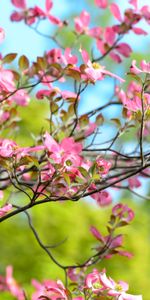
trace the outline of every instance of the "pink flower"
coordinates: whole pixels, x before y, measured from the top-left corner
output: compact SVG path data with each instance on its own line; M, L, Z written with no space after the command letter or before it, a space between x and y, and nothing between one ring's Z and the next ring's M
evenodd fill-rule
M90 61L88 53L84 50L80 50L84 63L87 65L87 68L85 68L85 71L84 71L87 77L87 80L90 80L92 82L97 82L95 81L104 79L104 76L107 75L108 75L117 79L122 82L124 82L124 80L118 76L104 69L106 68L97 63L93 63Z
M108 4L108 0L95 0L95 4L100 8L104 9L107 8Z
M5 37L5 33L4 29L0 27L0 43L2 43Z
M141 183L137 176L133 176L135 177L132 177L128 179L129 185L129 186L131 189L135 188L139 188L141 185Z
M23 106L27 106L30 100L30 98L26 91L24 90L18 90L14 95L9 98L9 100L11 100L15 102L16 102L17 105Z
M96 159L96 166L97 164L99 174L106 175L109 171L111 167L111 163L107 161L100 157Z
M84 11L81 12L80 16L75 18L75 28L76 32L80 34L87 33L88 31L88 26L90 22L90 16L88 12L84 10Z
M142 60L140 64L141 68L141 69L136 66L136 60L134 60L133 59L132 64L130 68L130 72L134 74L146 73L150 74L150 65L149 61L147 64L145 60Z
M32 300L38 300L43 298L43 300L44 300L44 297L53 300L62 299L67 300L68 298L66 294L66 290L62 282L59 280L56 282L52 280L47 280L42 283L42 284L36 281L37 280L32 280L32 283L36 289L36 291L32 296Z
M85 287L86 289L90 289L94 294L96 294L114 297L118 300L142 300L142 296L140 295L134 296L136 295L127 294L126 292L128 289L128 285L126 282L122 281L117 282L117 283L111 278L106 276L105 270L99 273L98 270L94 269L93 272L87 275L85 281Z
M98 293L102 292L103 290L102 283L101 285L100 278L100 272L99 274L98 270L94 269L93 272L87 275L85 281L85 288L90 289L92 292L97 294Z
M8 212L12 209L12 205L11 204L7 204L1 208L0 209L0 217L2 217Z
M72 55L71 53L71 49L70 48L66 48L64 53L64 57L63 62L66 64L64 65L71 64L73 65L77 63L78 59L76 55Z
M126 282L122 281L120 281L116 283L113 279L109 277L109 278L107 277L105 272L101 272L99 275L100 277L100 281L103 287L103 288L107 290L107 294L108 296L117 297L118 300L142 300L142 296L140 295L136 296L128 294L126 292L128 289L128 284Z
M100 191L102 192L98 192L91 195L91 196L95 201L96 199L97 204L101 207L104 207L111 204L112 202L112 198L110 194L106 191Z
M131 81L127 89L127 90L126 94L121 88L120 92L117 88L116 93L121 101L128 111L128 117L132 116L133 113L138 111L142 111L141 91L141 85L140 85L133 81ZM150 106L150 96L148 93L144 93L143 99L143 103L145 112L149 110Z
M1 65L0 68L0 92L13 92L15 88L14 79L13 73L9 70L5 70Z
M50 14L50 12L53 6L53 1L51 0L46 0L45 3L45 11L44 11L40 8L37 6L36 7L37 10L39 15L40 16L48 18L51 23L55 25L62 26L63 24L61 20L57 17L54 16Z
M11 294L19 300L25 300L25 296L23 291L22 288L21 288L13 277L12 275L13 271L12 266L8 266L6 269L6 283Z
M113 215L118 218L121 220L119 221L123 221L127 223L128 223L132 221L134 217L134 213L132 209L131 209L126 205L119 203L113 207L112 211L112 215Z
M4 141L0 141L0 156L5 157L12 157L14 153L14 151L17 145L16 144L16 143L10 140L6 139L2 140Z
M74 142L73 138L64 138L59 145L46 131L44 145L48 151L50 156L54 161L56 163L62 164L62 166L65 166L66 170L73 170L71 169L75 167L81 166L82 160L82 156L81 158L80 153L82 149L82 144L80 143Z

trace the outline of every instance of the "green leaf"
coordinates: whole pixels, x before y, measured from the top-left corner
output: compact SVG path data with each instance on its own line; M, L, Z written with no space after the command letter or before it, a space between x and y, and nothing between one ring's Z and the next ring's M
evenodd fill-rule
M11 53L9 54L8 54L5 56L4 57L2 61L4 62L2 63L7 63L8 64L12 62L13 60L14 62L15 57L16 59L17 53Z
M98 114L96 118L96 124L99 126L103 124L104 122L104 118L102 114Z
M67 173L63 173L63 176L68 186L70 186L71 183L69 175Z
M82 167L78 167L79 170L83 177L87 178L88 179L89 178L89 174L86 169L85 169Z
M23 71L29 68L29 62L28 58L24 55L23 55L19 58L19 62L18 62L20 70Z

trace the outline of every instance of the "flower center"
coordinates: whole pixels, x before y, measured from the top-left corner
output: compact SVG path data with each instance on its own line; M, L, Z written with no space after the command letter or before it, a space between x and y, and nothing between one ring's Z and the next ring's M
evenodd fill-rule
M101 65L98 63L94 63L96 62L92 63L93 68L96 69L101 69Z

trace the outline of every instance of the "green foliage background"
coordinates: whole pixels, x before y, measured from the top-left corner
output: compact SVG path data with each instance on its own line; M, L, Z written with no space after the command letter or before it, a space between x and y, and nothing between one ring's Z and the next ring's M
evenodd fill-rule
M55 203L45 204L38 207L34 207L30 212L35 226L40 236L46 244L54 244L67 239L64 243L58 247L52 250L57 259L65 264L69 264L81 262L91 255L91 248L97 244L89 231L90 225L94 225L104 233L104 225L108 221L110 209L104 209L98 208L92 200L90 202L80 201L81 202ZM59 278L63 280L63 274L61 270L49 260L48 256L43 251L36 242L32 233L28 226L27 219L23 213L1 224L0 229L1 262L0 267L0 274L5 274L5 269L7 265L13 265L14 269L14 277L22 284L24 288L31 292L31 278L35 278L39 280L51 278L55 279ZM106 260L96 266L100 270L106 267L108 275L117 280L125 280L130 284L130 293L142 294L144 300L149 300L150 256L150 204L143 201L139 203L132 201L121 199L126 202L135 210L135 219L131 225L123 229L125 236L125 248L133 253L134 257L130 260L123 257L114 257L110 260ZM34 143L31 131L35 135L40 133L41 127L44 130L48 129L48 123L46 119L48 115L48 106L42 101L36 101L32 100L28 108L18 109L23 120L20 124L21 126L19 131L11 132L6 132L22 146ZM127 59L122 69L125 73L133 58L139 60L144 58L141 53L134 53L134 57ZM70 39L70 45L74 41L69 32L65 33L61 36L65 45ZM100 21L97 18L98 23L105 25L111 16L101 16ZM112 61L108 60L105 65L112 70L117 67ZM0 293L0 300L8 300L13 298L9 295ZM22 196L17 196L17 202L21 204L25 201ZM90 40L87 40L83 37L84 44L90 49ZM79 48L81 40L75 46ZM149 56L145 54L145 60Z
M109 217L110 209L102 209L95 206L94 201L86 204L84 200L76 203L52 203L46 204L33 208L31 213L35 227L45 244L52 245L65 240L63 244L52 250L56 258L63 264L70 264L83 261L91 255L92 249L97 243L89 232L90 225L94 225L104 233L104 224L106 224ZM0 228L1 252L1 263L0 272L4 273L5 267L10 264L14 266L14 276L28 291L32 291L30 283L32 277L39 280L51 278L56 279L61 278L63 281L63 272L55 265L50 261L48 257L38 245L31 231L28 226L26 217L23 213L6 222L2 223ZM136 217L131 225L123 229L125 236L125 248L131 251L134 255L133 260L118 256L100 263L96 266L100 271L106 266L107 274L117 280L121 279L127 281L130 286L130 292L139 294L142 293L145 300L149 300L148 292L149 286L149 276L150 272L149 261L150 250L149 237L149 223L150 219L149 212L149 204L145 203L136 204L130 201L130 205L135 211ZM8 295L0 294L0 300L12 298Z

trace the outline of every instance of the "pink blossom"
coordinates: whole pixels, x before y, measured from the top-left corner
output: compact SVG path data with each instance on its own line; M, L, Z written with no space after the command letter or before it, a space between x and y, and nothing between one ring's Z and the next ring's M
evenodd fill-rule
M63 62L66 64L64 65L71 64L73 65L77 63L78 59L76 55L72 55L71 53L71 49L70 48L66 48L64 53L64 57Z
M127 92L125 93L122 89L120 90L116 90L116 93L121 100L123 104L127 109L129 113L128 112L128 117L132 116L132 113L139 111L142 111L141 91L141 85L133 81L132 80L127 88ZM148 93L144 93L143 100L143 104L145 112L146 111L150 108L150 96Z
M133 176L135 177L132 177L128 179L129 185L129 186L131 189L135 188L139 188L141 185L141 183L137 176Z
M135 74L146 73L150 74L150 65L149 61L147 64L145 60L142 60L140 64L141 69L136 66L136 60L134 60L133 59L132 64L130 68L131 73Z
M40 14L41 14L49 19L50 22L55 25L62 26L63 24L62 22L59 18L54 16L50 14L50 12L53 6L53 2L50 0L46 0L45 3L45 11L44 11L38 7L40 10Z
M0 156L5 157L12 157L14 153L14 149L15 150L17 145L16 144L16 143L10 140L6 139L5 139L1 141L0 142Z
M9 100L11 100L15 102L16 102L17 105L23 106L27 106L30 100L30 98L26 91L24 90L18 90L14 95L9 98Z
M13 92L15 88L14 79L13 73L9 70L5 70L1 65L0 68L0 92Z
M128 284L126 282L122 281L120 281L116 283L113 279L109 277L109 278L107 277L105 272L101 272L99 276L100 276L100 281L103 287L103 288L107 290L107 294L108 296L117 297L118 300L142 300L142 296L140 295L135 296L130 294L127 294L126 292L128 289Z
M111 3L110 6L110 8L111 12L116 19L121 22L124 20L122 19L120 10L119 6L115 3Z
M12 209L12 205L10 204L6 204L6 205L0 208L0 217L2 217L8 212Z
M75 167L80 166L81 166L82 160L80 153L82 149L82 144L75 142L74 142L73 138L64 138L59 145L46 131L44 145L48 151L51 158L53 159L55 163L61 163L64 167L65 165L66 170L70 170ZM69 161L70 162L68 166L67 161Z
M102 207L104 207L111 204L112 202L112 198L109 192L105 191L102 191L95 193L90 196L95 200L96 200L97 204Z
M127 205L119 203L118 204L114 206L112 210L112 214L116 217L117 217L121 220L119 221L123 221L127 223L128 223L132 221L134 217L134 213L132 209L130 209Z
M56 282L52 280L47 280L42 283L42 284L36 281L37 280L32 280L32 283L36 289L36 291L32 296L32 300L37 300L41 298L42 300L42 296L52 300L63 299L68 299L66 294L66 290L62 282L59 280Z
M87 75L87 80L91 80L93 82L97 82L95 81L104 79L104 76L107 75L115 78L121 81L122 82L124 82L124 80L118 76L104 69L106 68L97 63L93 63L90 61L88 53L84 50L80 50L84 63L88 66L87 67L85 70L85 74Z
M96 160L96 164L98 168L98 172L103 175L106 175L109 171L111 167L111 163L107 161L100 157L99 156Z
M0 27L0 43L2 43L5 37L5 33L4 29Z
M85 287L91 290L92 292L97 294L98 293L102 292L103 290L103 289L100 279L100 274L97 269L94 269L92 273L88 274L85 279Z
M80 16L75 18L75 28L76 32L80 34L85 33L89 32L88 31L88 26L90 22L90 16L88 12L84 10L84 11L81 12Z
M108 0L95 0L95 4L100 8L104 9L107 8L108 4Z
M61 49L57 48L53 48L52 50L46 52L46 58L49 64L56 63L60 63L61 60L62 62L62 57L63 57Z
M23 291L22 288L21 288L13 277L12 275L13 271L12 266L8 266L6 269L6 283L11 294L19 300L25 300L25 296Z

